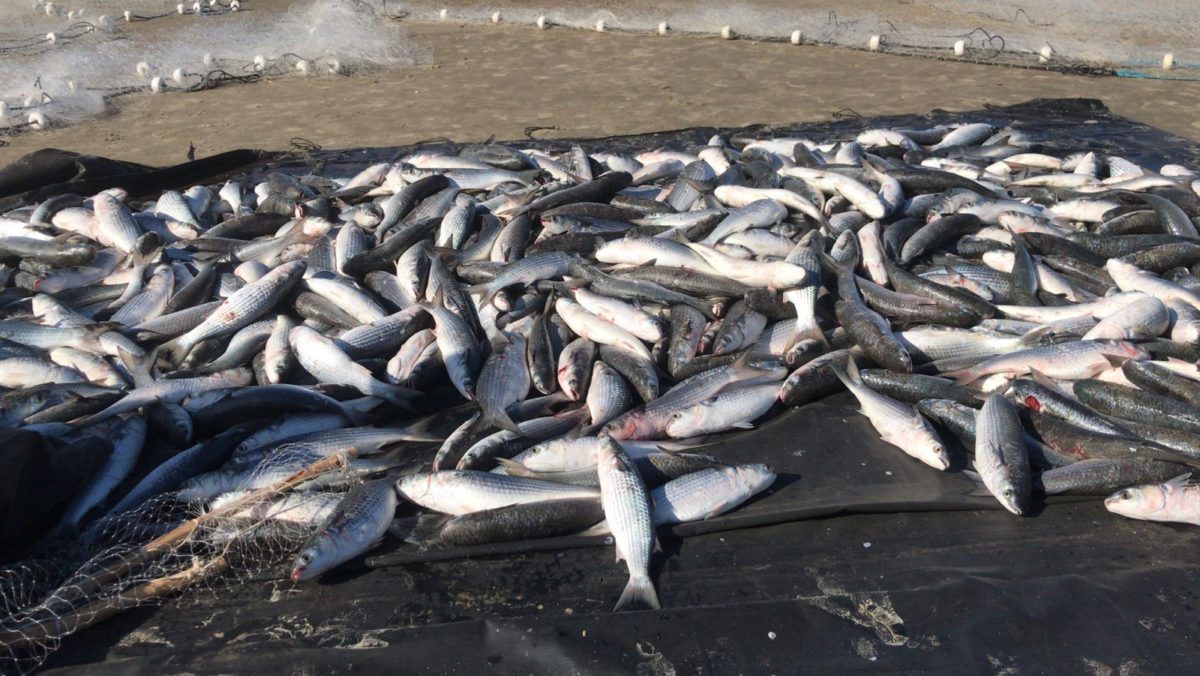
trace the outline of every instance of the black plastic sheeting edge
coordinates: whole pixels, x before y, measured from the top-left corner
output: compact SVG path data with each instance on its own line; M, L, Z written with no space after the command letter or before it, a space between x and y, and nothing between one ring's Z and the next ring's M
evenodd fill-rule
M179 186L212 181L221 176L244 169L251 164L281 157L280 153L243 149L234 150L164 168L152 168L141 165L54 149L43 149L26 155L0 170L0 212L36 203L60 194L73 193L88 196L112 187L122 187L136 197L157 194L163 190Z

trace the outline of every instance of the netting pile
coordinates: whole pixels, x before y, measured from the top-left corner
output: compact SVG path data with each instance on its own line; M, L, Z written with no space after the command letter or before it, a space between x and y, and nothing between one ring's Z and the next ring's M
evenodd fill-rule
M349 74L369 69L410 65L419 59L400 26L382 14L379 6L359 0L314 0L294 3L284 12L255 8L254 0L201 0L181 4L172 0L73 0L69 2L5 3L0 8L0 130L15 131L28 126L35 128L92 117L104 111L108 97L134 91L195 91L230 83L286 76Z
M362 481L347 468L350 457L343 450L327 459L315 458L311 449L284 443L237 477L235 490L214 498L205 485L185 487L178 492L158 495L130 510L105 516L89 525L78 537L42 552L38 558L0 567L0 674L34 670L67 636L129 608L216 590L268 571L294 558L318 525L337 507L345 491Z
M727 26L733 36L764 40L798 40L807 44L827 45L953 60L1099 74L1136 74L1155 77L1194 78L1200 75L1200 44L1193 38L1200 27L1200 14L1188 0L1141 3L1097 2L1079 0L1051 3L1025 3L1000 0L902 0L898 4L873 1L832 5L772 1L749 3L675 2L644 4L613 3L601 9L587 2L568 6L507 0L484 3L459 3L436 0L405 2L390 0L387 5L424 20L446 20L476 22L494 21L499 11L499 21L531 25L543 16L545 24L593 30L657 33L665 24L667 34L714 36ZM1165 53L1173 53L1173 71L1163 71L1161 66Z

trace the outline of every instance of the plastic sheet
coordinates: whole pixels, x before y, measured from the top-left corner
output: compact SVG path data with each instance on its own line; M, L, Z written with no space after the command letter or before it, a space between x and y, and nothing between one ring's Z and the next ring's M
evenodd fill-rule
M295 587L280 570L247 583L192 595L159 609L140 608L72 637L45 667L85 667L91 673L163 672L274 672L282 667L319 673L356 669L476 673L778 673L875 670L1026 673L1158 673L1192 666L1199 623L1196 554L1200 539L1192 528L1126 520L1106 512L1096 500L1039 505L1027 519L1006 513L961 473L937 473L881 442L846 393L796 409L783 411L755 430L731 435L707 451L730 462L767 462L781 475L771 490L726 517L659 531L664 550L651 567L665 610L610 613L627 575L601 538L563 538L427 553L394 541L313 583ZM980 120L1018 125L1053 150L1086 149L1115 153L1154 167L1166 161L1200 166L1200 151L1190 142L1115 116L1096 101L1038 101L1007 109L724 131L734 137L779 133L821 136L872 127ZM585 147L674 145L705 142L716 129L580 141ZM365 163L393 157L406 149L389 148L315 153L327 173L351 172ZM274 165L307 171L299 159Z

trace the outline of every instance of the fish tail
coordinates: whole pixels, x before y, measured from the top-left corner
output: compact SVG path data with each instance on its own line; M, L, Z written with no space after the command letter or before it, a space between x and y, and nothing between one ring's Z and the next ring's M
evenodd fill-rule
M419 516L394 519L389 528L389 532L407 543L420 546L428 546L435 543L439 532L442 528L452 517L448 515L430 513Z
M421 397L420 393L411 389L397 385L392 385L376 381L378 385L374 387L372 394L387 401L400 409L411 412L416 411L412 403Z
M830 362L830 368L838 379L847 389L851 389L853 385L861 383L861 378L852 358L848 358L846 367L844 368L835 362Z
M500 290L499 288L494 288L491 283L485 283L467 286L466 291L472 295L477 294L481 295L480 308L488 305Z
M491 425L510 432L520 435L521 431L517 425L512 419L508 412L503 410L497 410L485 414L484 421Z
M614 609L614 612L620 610L631 603L640 602L655 610L662 609L652 582L648 576L630 577Z
M795 338L793 345L801 340L808 338L814 339L818 341L827 348L829 347L828 341L820 327L814 319L803 324L798 320L795 326Z

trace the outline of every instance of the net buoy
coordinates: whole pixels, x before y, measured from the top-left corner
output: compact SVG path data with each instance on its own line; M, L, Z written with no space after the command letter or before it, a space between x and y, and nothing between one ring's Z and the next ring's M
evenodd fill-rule
M75 10L72 10L68 11L67 16L68 20L73 21L76 17L76 12Z
M145 61L141 61L135 66L136 71L139 75L144 77L149 76L150 70L150 65Z
M202 63L206 66L211 66L214 61L213 57L211 53L205 53L202 57Z
M154 93L160 93L163 91L164 87L162 78L160 76L156 76L151 79L150 85L151 89Z
M668 22L663 21L658 24L657 31L660 36L664 36L668 34L669 30Z
M721 28L720 35L722 39L728 40L733 38L734 34L730 26L726 25Z
M31 128L39 131L45 129L48 125L49 121L47 117L44 113L39 111L31 113L28 117L27 120Z
M4 101L0 101L0 119L6 119L9 115L9 110L7 102Z
M598 32L606 32L606 23L604 19L597 19L595 26L595 30Z
M498 24L501 20L501 13L498 11L493 13L491 18L492 22Z
M186 9L184 3L179 3L177 6L177 10L178 14L183 15L185 14Z
M870 51L879 51L882 44L882 40L881 36L876 34L871 36L868 42L868 47Z
M45 39L52 44L56 44L58 37L55 32L50 32L46 34Z
M125 21L127 22L131 22L132 18L132 14L130 10L124 10L123 15Z
M53 16L56 10L55 6L53 2L48 2L44 7L44 11L46 16Z
M311 68L311 62L304 59L300 59L296 64L296 70L304 75L309 75Z
M198 0L192 4L193 13L197 14L201 14L203 10L202 4Z
M231 11L238 11L241 5L239 0L232 0L230 7Z
M444 21L448 19L448 9L441 9L439 13L439 20Z
M266 60L264 56L260 54L255 56L253 60L254 68L255 70L260 71L265 70L266 64Z
M177 68L172 71L171 79L178 84L183 85L184 83L184 72L182 68Z
M1046 44L1040 49L1039 54L1039 63L1048 63L1051 59L1053 55L1053 50L1050 45Z
M795 30L791 33L790 40L791 44L796 45L800 45L803 41L803 33L799 30Z
M545 29L547 26L547 21L545 16L539 16L536 21L536 26L540 29Z
M1173 53L1166 53L1162 60L1162 70L1171 70L1174 65L1174 58Z
M73 80L67 80L67 86L69 91L73 92L77 91L77 83Z
M102 29L106 31L111 31L113 28L113 22L111 18L107 15L101 15L97 20L97 25Z
M965 51L965 40L959 40L954 43L953 50L955 55L960 57L964 55Z
M327 67L328 71L332 74L341 74L342 70L341 64L337 59L332 59L328 62Z

